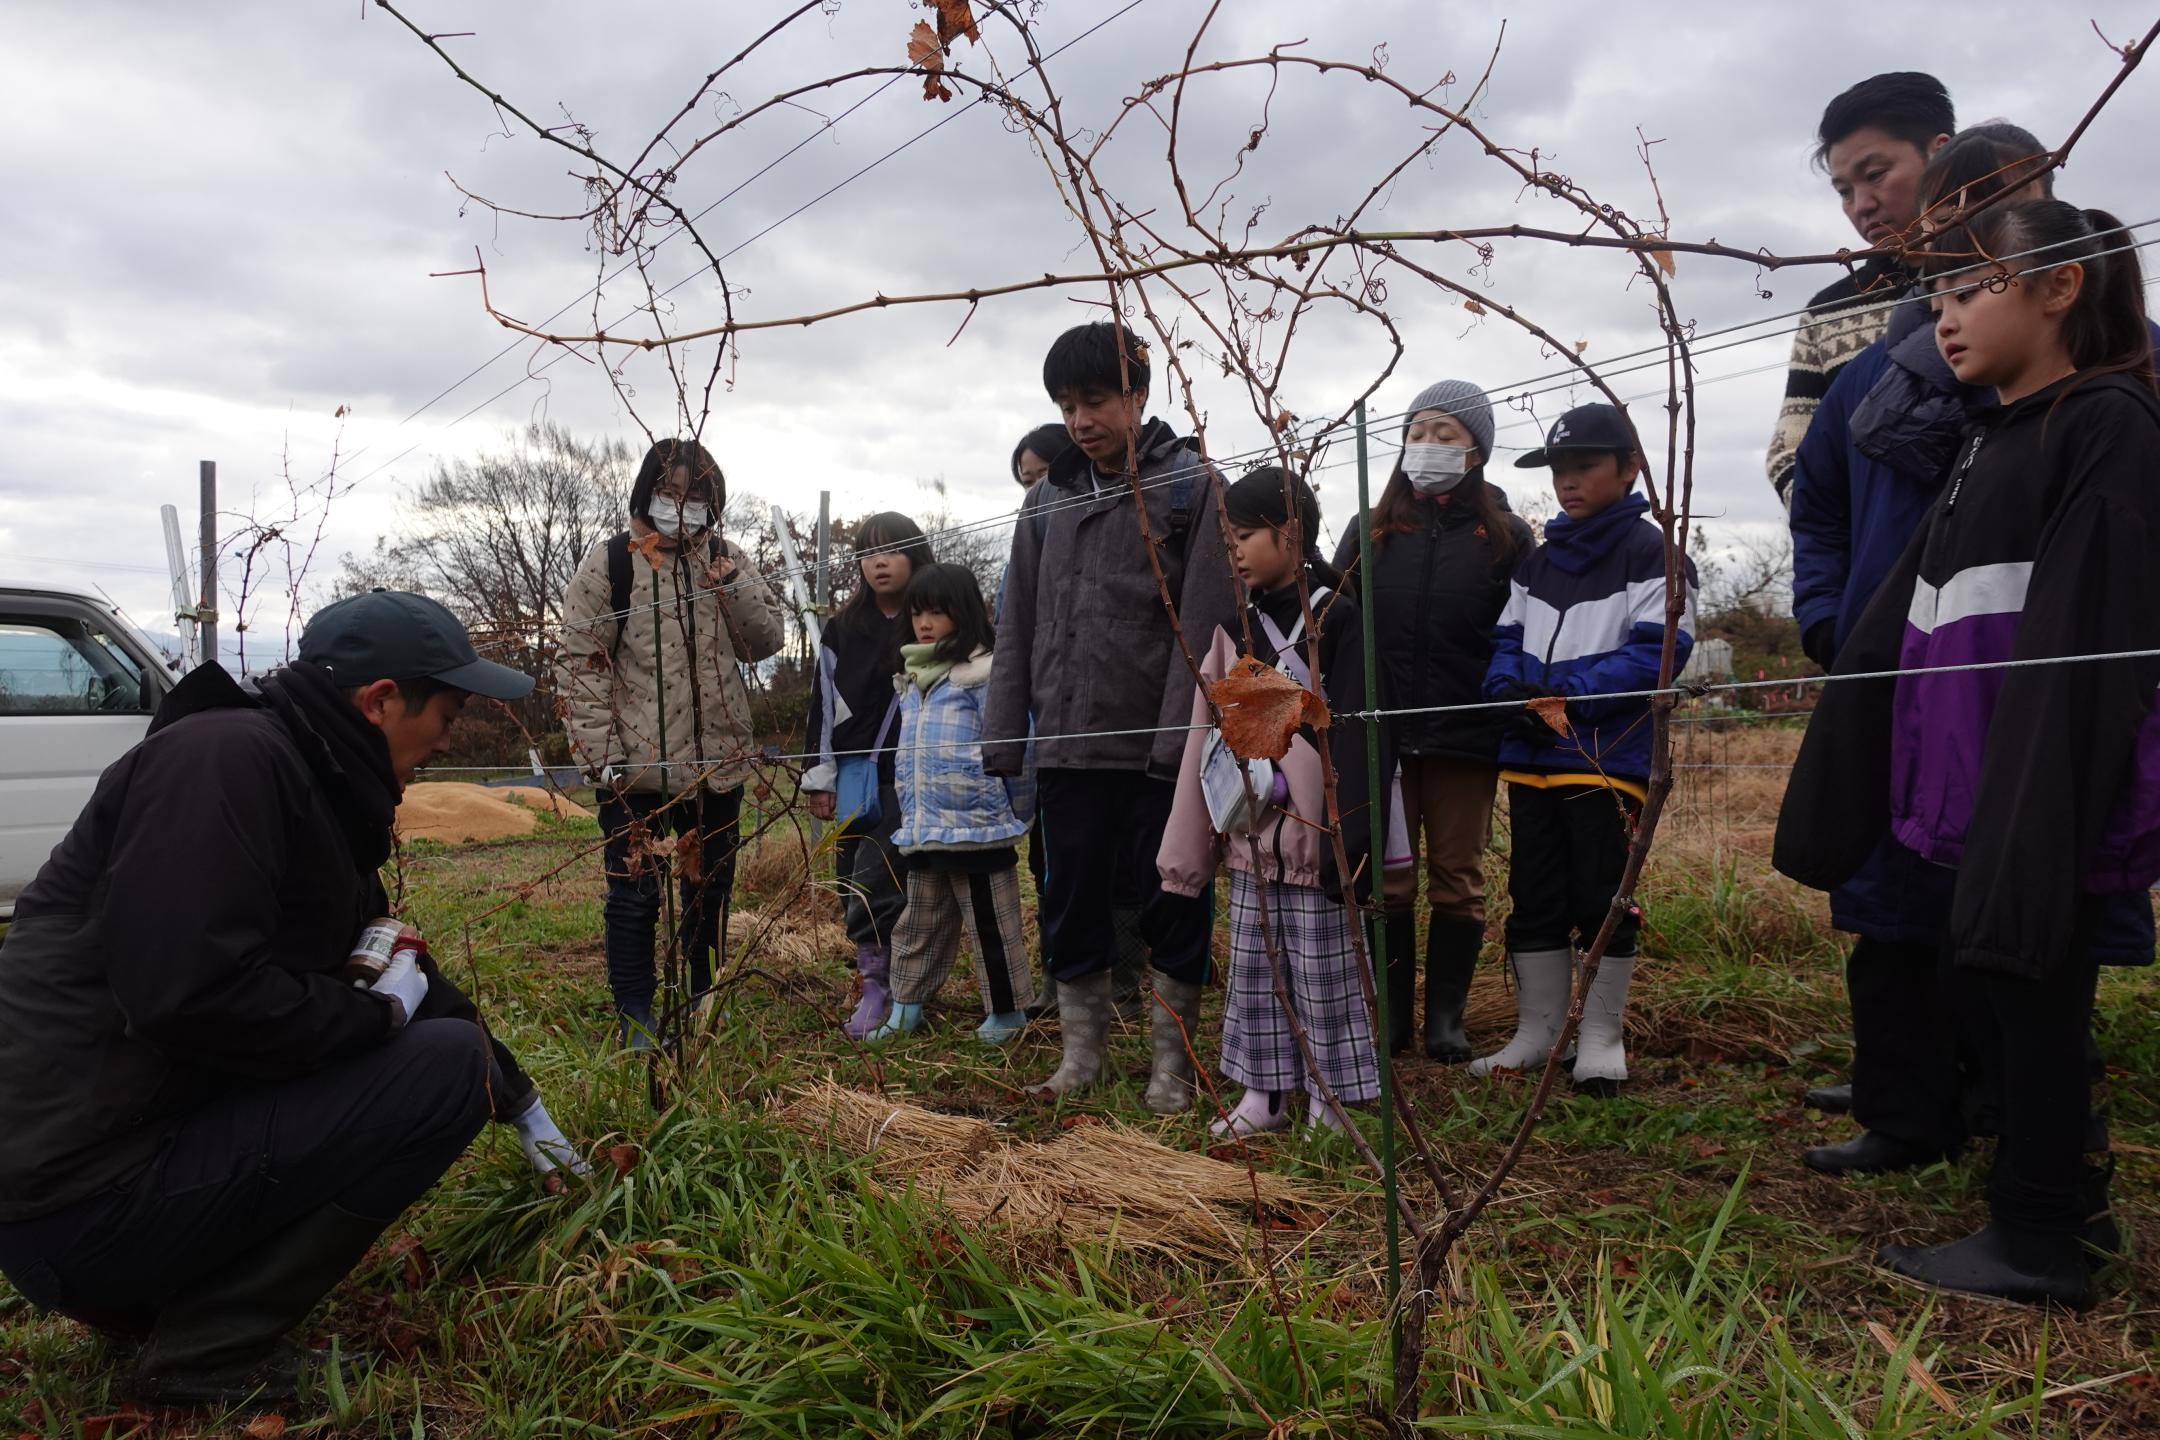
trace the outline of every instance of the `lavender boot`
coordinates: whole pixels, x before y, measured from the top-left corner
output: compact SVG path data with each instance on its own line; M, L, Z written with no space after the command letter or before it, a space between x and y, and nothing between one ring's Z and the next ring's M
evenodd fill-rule
M891 995L887 984L889 976L889 953L884 945L864 944L858 946L857 965L862 981L862 996L853 1013L843 1026L844 1031L851 1039L862 1040L886 1020L891 1004Z

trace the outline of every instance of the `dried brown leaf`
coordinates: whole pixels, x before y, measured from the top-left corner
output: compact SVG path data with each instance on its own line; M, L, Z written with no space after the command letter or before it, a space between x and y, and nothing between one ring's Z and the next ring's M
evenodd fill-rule
M400 1235L383 1247L384 1258L400 1262L405 1284L408 1289L418 1290L423 1288L434 1273L432 1261L419 1239L410 1232Z
M1481 316L1487 313L1486 307L1473 298L1466 298L1463 302L1464 307L1467 312L1475 316Z
M1279 671L1249 656L1241 658L1229 673L1209 687L1209 697L1221 710L1224 741L1239 759L1282 759L1301 723L1325 730L1331 721L1324 700Z
M667 557L664 553L664 537L657 532L650 532L644 535L632 537L631 550L641 555L654 571L664 569L667 563Z
M656 842L654 831L642 820L633 820L625 830L625 869L632 878L642 875L658 856L664 854L665 844L664 837Z
M942 42L948 43L955 39L964 37L972 43L980 41L980 34L968 0L934 0L937 17L937 38Z
M266 1412L254 1418L240 1433L248 1440L280 1440L287 1428L287 1422L284 1416L275 1412Z
M1571 733L1566 711L1566 699L1560 696L1547 696L1525 702L1528 708L1538 714L1553 731L1565 738Z
M619 1175L626 1175L638 1164L641 1157L638 1148L634 1145L625 1143L611 1146L606 1153L607 1159Z
M1945 1413L1963 1418L1963 1414L1955 1400L1926 1368L1917 1355L1907 1356L1905 1367L1907 1379L1924 1391ZM1878 1321L1870 1320L1867 1324L1868 1333L1886 1355L1895 1358L1901 1347L1897 1337L1885 1326Z
M931 72L941 72L944 68L944 49L937 32L926 22L917 22L910 33L906 49L909 64Z
M1673 277L1676 272L1676 263L1673 251L1660 249L1649 252L1652 259L1661 271L1669 278Z

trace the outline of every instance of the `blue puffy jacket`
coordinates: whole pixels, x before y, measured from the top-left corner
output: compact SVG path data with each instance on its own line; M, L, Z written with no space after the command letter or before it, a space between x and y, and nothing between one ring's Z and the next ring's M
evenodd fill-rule
M1855 412L1890 368L1889 345L1879 341L1845 366L1820 404L1798 451L1790 494L1794 573L1794 614L1803 634L1823 619L1834 620L1836 641L1841 644L1926 517L1928 506L1941 488L1944 472L1903 473L1856 447L1851 423ZM1953 446L1965 420L1961 406L1950 432Z
M1545 542L1518 567L1497 627L1484 685L1486 699L1506 698L1511 686L1542 688L1570 697L1645 690L1657 685L1665 629L1665 553L1662 532L1646 520L1648 502L1637 493L1580 523L1560 515L1546 524ZM1649 700L1635 699L1569 700L1570 734L1551 733L1533 741L1514 729L1502 741L1499 758L1502 769L1585 781L1618 780L1637 791L1648 776L1652 742ZM1692 647L1697 581L1693 562L1687 562L1687 605L1674 647L1674 675L1684 666Z
M992 671L992 652L982 651L955 666L926 693L903 675L900 739L896 751L896 788L902 816L892 841L899 851L981 849L1010 845L1026 833L1033 808L1032 773L1010 781L988 774L982 764L983 706Z

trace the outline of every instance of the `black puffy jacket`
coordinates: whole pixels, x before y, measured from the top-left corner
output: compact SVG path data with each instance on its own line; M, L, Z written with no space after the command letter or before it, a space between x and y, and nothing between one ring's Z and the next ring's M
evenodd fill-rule
M1386 709L1479 703L1492 649L1492 631L1506 601L1512 571L1535 547L1529 526L1510 511L1504 492L1477 473L1467 477L1447 496L1416 499L1422 522L1410 532L1390 534L1375 544L1372 598L1381 700ZM1496 762L1501 732L1497 710L1395 717L1390 726L1397 755ZM1477 501L1480 488L1496 499L1514 545L1504 556L1482 521ZM1345 573L1345 589L1358 594L1358 539L1353 521L1337 550L1336 568Z

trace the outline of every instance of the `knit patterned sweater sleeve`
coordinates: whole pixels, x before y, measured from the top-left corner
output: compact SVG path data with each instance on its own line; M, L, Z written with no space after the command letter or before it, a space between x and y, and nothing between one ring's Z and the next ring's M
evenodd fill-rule
M1875 302L1889 297L1895 287L1887 267L1871 264L1816 293L1793 339L1784 394L1766 457L1766 473L1781 503L1788 507L1797 454L1815 413L1840 369L1887 332L1891 308Z

